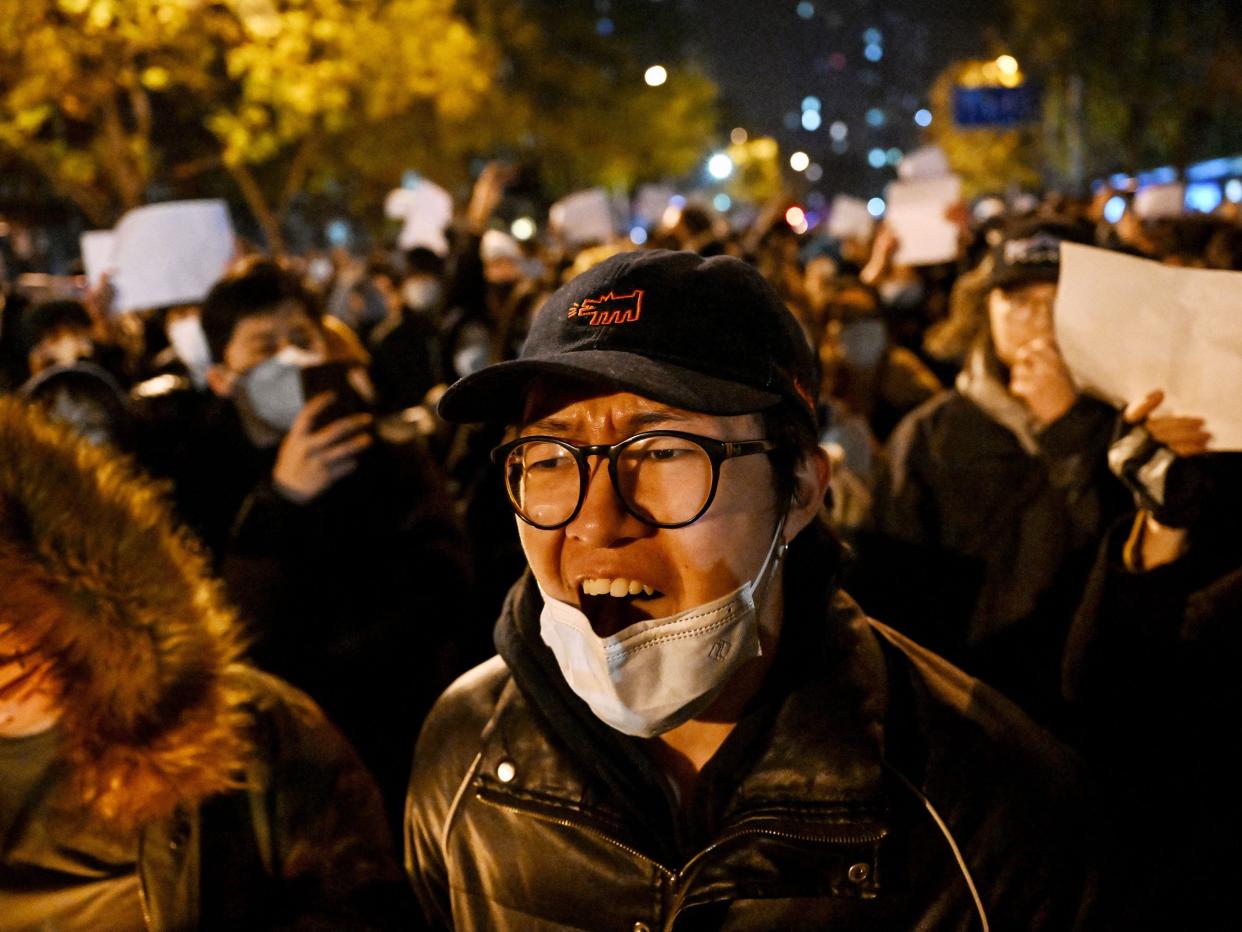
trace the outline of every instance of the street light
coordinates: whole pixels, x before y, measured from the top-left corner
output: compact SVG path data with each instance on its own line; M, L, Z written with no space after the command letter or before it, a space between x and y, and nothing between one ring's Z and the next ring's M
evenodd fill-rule
M810 158L808 154L802 151L797 151L790 156L789 163L792 170L796 172L802 172L810 165Z
M716 153L709 159L707 167L708 171L712 178L719 180L727 179L732 173L734 166L732 161L728 155L724 153Z
M653 87L657 87L663 85L667 80L668 74L666 69L660 65L653 65L647 69L644 75L644 79L647 85Z

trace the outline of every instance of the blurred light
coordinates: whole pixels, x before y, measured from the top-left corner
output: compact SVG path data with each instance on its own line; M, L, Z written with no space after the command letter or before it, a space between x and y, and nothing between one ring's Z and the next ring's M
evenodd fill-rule
M1017 75L1019 69L1019 65L1016 59L1012 55L1000 55L996 60L996 65L1002 74L1011 77Z
M790 155L789 163L790 167L796 172L802 172L810 165L810 158L807 153L801 151L797 151Z
M844 155L849 149L849 142L845 139L837 139L832 142L831 148L834 153L838 155Z
M1103 213L1105 220L1111 224L1116 224L1124 214L1126 209L1126 199L1120 196L1116 195L1107 201L1104 207Z
M886 116L884 111L879 108L871 108L866 112L865 119L869 126L876 127L882 127L886 121Z
M713 207L719 212L723 213L728 211L732 206L732 200L728 194L720 193L713 198Z
M866 44L880 44L882 41L882 33L878 28L872 27L865 30L863 34L863 39Z
M797 15L804 19L811 19L815 14L814 4L807 0L803 0L803 2L799 2L796 8Z
M806 170L806 177L811 183L815 183L822 179L823 175L823 168L817 163L812 163Z
M1242 201L1242 180L1235 178L1227 182L1224 189L1225 196L1230 201L1234 203Z
M817 112L821 110L821 102L819 98L814 96L807 96L802 100L801 109L804 111L815 111Z
M511 225L511 232L514 237L521 241L526 241L532 238L535 234L537 228L533 219L529 217L524 216L515 219Z
M871 62L879 62L883 57L883 50L881 46L877 44L868 44L864 50L864 57Z
M598 20L596 24L596 28L597 34L603 37L607 37L613 34L615 27L614 22L609 18L604 17Z
M670 206L671 205L679 210L684 207L686 203L686 199L684 195L676 194L669 199Z
M752 149L756 157L762 159L774 159L778 155L779 149L776 140L770 137L762 137L754 142Z
M744 128L738 127L732 130L730 134L730 139L733 144L740 145L746 143L749 137L747 132Z
M1137 180L1139 186L1168 184L1176 182L1178 178L1177 169L1172 166L1163 166L1152 170L1138 173Z
M814 132L819 129L822 123L822 119L820 113L814 110L807 110L802 113L801 122L803 129Z
M887 163L887 154L884 149L874 148L868 152L868 162L872 168L883 168Z
M847 58L842 52L835 52L829 56L828 61L831 68L836 71L843 71L847 65Z
M1126 187L1133 179L1128 175L1124 173L1118 173L1113 175L1109 178L1109 182L1112 187L1116 189L1120 189Z
M794 228L806 223L806 217L804 211L800 207L795 205L790 207L785 214L785 219L789 226Z
M815 191L808 195L807 199L808 205L817 210L822 210L826 205L826 199L823 193Z
M929 109L924 108L917 111L914 116L914 122L921 127L926 127L930 126L933 120L933 116Z
M732 174L734 166L732 161L728 155L724 153L716 153L709 159L707 167L708 172L715 180L723 180L727 178Z
M660 226L666 229L675 227L681 219L683 205L678 205L671 202L661 216Z
M798 128L801 123L801 115L795 112L791 111L785 114L784 119L784 124L787 129L793 130Z
M805 234L809 229L809 221L805 219L802 222L793 226L793 230L798 236Z
M1200 182L1188 185L1185 194L1184 204L1189 210L1205 213L1211 213L1221 204L1222 194L1220 186L1214 182Z
M870 215L877 218L884 214L886 206L885 201L879 197L872 197L867 204L867 209Z
M662 85L666 82L668 75L667 71L662 65L653 65L647 69L644 75L644 79L647 85L654 87Z
M887 150L887 163L892 166L896 166L901 161L903 154L899 148L894 147Z
M1185 174L1188 181L1200 181L1215 180L1225 177L1242 173L1242 156L1231 158L1218 158L1205 161L1189 166L1186 170Z
M633 245L643 245L648 240L648 234L646 229L641 226L635 226L630 230L629 237Z
M833 122L829 130L831 138L835 141L844 140L848 134L848 125L840 120Z
M326 237L330 245L338 247L345 246L349 243L351 236L350 226L348 222L342 219L335 219L328 223L326 230Z

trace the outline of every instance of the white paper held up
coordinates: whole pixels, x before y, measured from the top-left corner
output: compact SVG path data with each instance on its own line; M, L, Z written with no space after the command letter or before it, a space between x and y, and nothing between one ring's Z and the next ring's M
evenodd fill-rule
M905 155L898 164L897 169L898 176L902 181L944 177L952 173L944 150L935 145L924 145Z
M590 189L570 194L550 207L549 218L552 226L566 242L572 245L589 245L609 242L615 234L608 195L601 189Z
M1150 185L1139 190L1134 196L1133 209L1138 217L1145 220L1178 217L1184 213L1185 185L1181 183L1170 183L1168 184Z
M155 204L137 208L126 213L115 227L116 245L114 258L116 297L113 307L121 312L199 302L227 268L235 253L235 238L226 203L222 200L191 200Z
M80 234L80 247L85 273L90 287L98 287L104 275L111 275L114 269L114 258L116 250L116 238L113 230L91 230Z
M453 203L451 195L441 187L424 178L418 178L411 187L401 187L390 192L385 201L385 215L390 219L405 221L396 243L401 250L408 250L423 246L442 258L448 254L449 247L444 231L451 221L453 214Z
M865 200L847 195L836 195L832 200L826 231L828 235L840 239L869 239L874 226L874 219L869 212Z
M1079 244L1064 243L1055 315L1056 336L1063 356L1079 386L1120 407L1158 388L1166 394L1158 414L1203 417L1213 450L1242 450L1242 272L1180 268Z
M959 231L957 225L947 218L947 211L960 200L961 180L957 175L892 182L887 188L885 221L900 243L894 261L898 265L920 266L952 261L957 257Z

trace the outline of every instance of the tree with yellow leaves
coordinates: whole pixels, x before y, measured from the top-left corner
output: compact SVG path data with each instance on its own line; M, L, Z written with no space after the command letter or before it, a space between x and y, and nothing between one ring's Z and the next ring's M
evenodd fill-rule
M324 158L362 139L368 128L418 112L427 119L463 120L477 108L491 84L492 62L470 27L454 13L452 0L0 0L0 143L40 170L96 224L109 226L121 212L146 201L153 192L222 168L233 179L275 250L280 250L282 215Z

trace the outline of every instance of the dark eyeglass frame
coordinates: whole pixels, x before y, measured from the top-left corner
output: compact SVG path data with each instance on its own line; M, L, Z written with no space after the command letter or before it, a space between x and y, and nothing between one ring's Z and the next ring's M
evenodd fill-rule
M523 443L539 441L555 444L570 452L577 464L579 476L579 492L576 504L569 516L563 521L548 525L539 524L526 517L515 500L507 476L503 478L506 494L518 517L533 527L542 530L556 530L569 524L577 517L585 500L589 479L587 456L607 457L609 475L615 494L627 513L648 525L663 529L676 529L690 525L702 517L710 507L717 491L721 463L728 459L773 451L777 445L766 439L739 441L726 441L691 433L673 430L654 430L637 433L615 444L576 445L563 438L544 435L521 436L491 450L491 461L501 466L512 450ZM655 437L669 437L688 441L697 445L708 455L712 468L712 478L709 492L702 507L688 520L675 523L656 522L636 511L621 492L617 469L618 458L625 449L637 442Z

